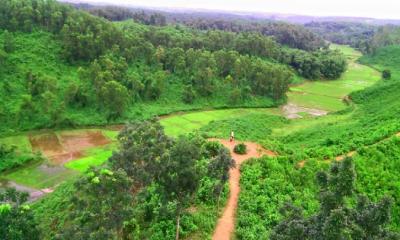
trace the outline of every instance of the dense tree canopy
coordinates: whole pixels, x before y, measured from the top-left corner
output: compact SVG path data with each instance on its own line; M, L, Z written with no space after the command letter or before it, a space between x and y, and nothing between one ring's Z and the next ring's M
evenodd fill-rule
M39 232L37 228L37 224L34 218L31 210L29 206L25 204L28 198L28 194L24 192L18 192L13 188L9 188L4 190L0 190L0 235L2 239L25 240L31 239L34 240L39 239Z
M355 173L353 163L351 158L346 158L340 163L334 163L328 173L324 172L317 173L317 180L320 187L319 202L320 200L320 208L319 212L309 217L304 217L301 210L289 204L283 207L282 211L284 215L285 219L275 227L271 234L270 238L274 240L283 239L381 239L399 239L400 236L390 231L386 227L390 220L391 199L387 198L383 198L379 203L374 203L364 196L358 196L357 205L353 208L346 204L346 198L350 197L354 194L355 182Z

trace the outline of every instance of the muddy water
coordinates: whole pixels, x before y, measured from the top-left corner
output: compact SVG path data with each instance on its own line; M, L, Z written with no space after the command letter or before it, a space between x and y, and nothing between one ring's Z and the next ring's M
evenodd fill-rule
M73 160L80 158L84 156L84 151L89 148L106 145L111 142L103 135L101 131L86 130L88 131L66 131L59 134L52 132L41 134L33 135L29 136L33 151L38 151L48 158L51 163L57 165L61 165Z

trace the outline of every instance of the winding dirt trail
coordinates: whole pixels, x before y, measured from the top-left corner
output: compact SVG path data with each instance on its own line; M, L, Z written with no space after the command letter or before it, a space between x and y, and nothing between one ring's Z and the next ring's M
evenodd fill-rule
M274 152L264 149L261 145L255 143L249 142L243 142L247 147L247 154L243 155L240 155L233 152L234 146L239 142L230 142L229 140L219 139L209 139L212 141L217 141L221 143L230 150L232 157L235 161L236 167L230 170L229 186L230 190L230 195L226 206L225 207L223 214L219 219L212 238L214 240L230 240L235 227L235 217L238 201L240 191L240 187L239 183L240 179L240 165L247 160L253 158L257 158L265 155L270 156L277 156Z

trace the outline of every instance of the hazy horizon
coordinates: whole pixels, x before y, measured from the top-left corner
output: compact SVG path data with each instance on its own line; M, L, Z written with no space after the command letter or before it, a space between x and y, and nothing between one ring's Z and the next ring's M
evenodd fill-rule
M106 3L116 5L129 5L141 7L175 8L192 9L217 10L240 12L278 13L326 17L332 16L347 17L362 17L384 19L400 19L400 1L390 0L371 1L355 0L351 1L347 0L323 1L319 0L303 0L299 1L295 0L232 0L228 2L223 0L196 0L192 1L180 0L124 0L79 0L80 2L95 3Z

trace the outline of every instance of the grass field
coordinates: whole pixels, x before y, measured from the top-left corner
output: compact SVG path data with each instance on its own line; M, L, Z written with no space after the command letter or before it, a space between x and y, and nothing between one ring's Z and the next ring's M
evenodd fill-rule
M107 161L110 156L111 158L112 152L111 147L107 147L105 148L94 148L89 150L84 154L88 156L86 157L85 157L71 161L65 164L65 167L69 169L76 170L80 172L84 172L90 168L92 166L99 166L106 162Z
M177 136L182 134L186 134L197 130L213 121L222 120L242 116L253 113L278 113L277 109L253 108L247 109L234 109L218 110L214 110L199 112L190 113L179 115L174 116L162 119L161 123L164 128L166 133L171 136ZM229 135L229 131L227 134Z
M0 144L3 144L7 146L15 146L19 152L22 152L27 153L32 152L32 148L28 137L25 133L24 135L20 135L2 138L0 138Z
M372 85L381 79L381 76L379 72L370 67L357 63L357 59L361 57L361 53L347 46L332 45L331 48L340 50L346 55L349 64L347 70L340 79L336 80L312 81L307 81L301 85L293 86L288 94L289 102L300 106L324 110L331 111L338 111L347 107L342 101L343 98L353 91L360 90Z

